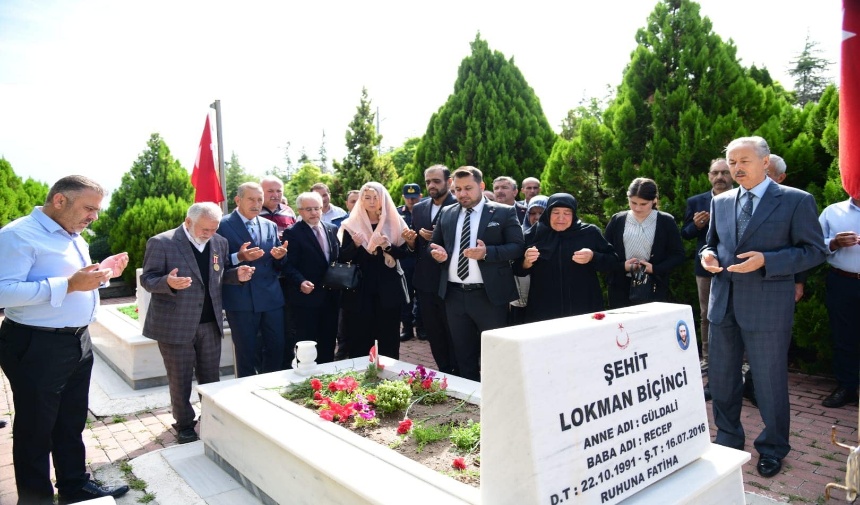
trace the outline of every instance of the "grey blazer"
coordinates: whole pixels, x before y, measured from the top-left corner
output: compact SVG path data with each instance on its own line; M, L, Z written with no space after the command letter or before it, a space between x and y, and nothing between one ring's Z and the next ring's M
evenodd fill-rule
M205 297L204 289L208 289L220 331L223 337L222 296L222 283L238 284L238 268L226 269L229 251L226 239L216 234L210 239L209 278L208 286L203 286L201 273L185 232L181 226L150 238L147 242L141 277L141 286L152 294L147 318L143 330L143 335L154 340L174 344L185 343L193 340L202 312L202 307ZM167 283L168 273L178 267L177 277L192 277L192 285L182 290L173 290ZM215 255L217 255L219 268L215 270Z
M710 251L715 254L724 270L713 277L709 301L708 320L716 325L722 322L727 310L730 289L733 297L733 307L738 324L749 331L791 331L794 308L794 275L823 263L826 254L822 230L817 218L817 208L813 197L806 192L770 182L742 237L737 237L736 222L736 204L740 190L736 188L714 197L711 204L711 217L706 244L700 252ZM764 267L749 273L731 273L724 268L743 261L735 256L748 251L763 252L765 259Z

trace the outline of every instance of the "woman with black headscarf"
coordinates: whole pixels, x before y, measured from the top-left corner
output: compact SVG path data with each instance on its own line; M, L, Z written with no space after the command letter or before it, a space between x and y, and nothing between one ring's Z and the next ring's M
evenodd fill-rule
M597 226L583 223L577 217L577 203L574 197L565 193L558 193L549 197L545 211L541 216L539 222L525 234L526 251L523 257L514 263L514 272L520 276L531 275L531 283L528 301L525 311L525 322L533 322L588 313L603 310L604 304L597 272L607 270L618 261L613 248L605 239Z

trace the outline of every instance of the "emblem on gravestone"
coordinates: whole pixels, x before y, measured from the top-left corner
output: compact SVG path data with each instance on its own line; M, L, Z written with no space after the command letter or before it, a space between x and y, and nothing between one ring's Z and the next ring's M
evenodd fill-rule
M616 343L617 347L623 350L627 348L630 343L630 339L629 335L624 328L623 324L619 323L618 326L619 333L616 336ZM622 335L627 339L622 343L620 339Z

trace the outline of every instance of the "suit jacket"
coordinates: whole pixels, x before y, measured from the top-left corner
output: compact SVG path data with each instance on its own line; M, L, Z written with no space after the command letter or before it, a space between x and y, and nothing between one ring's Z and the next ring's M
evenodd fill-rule
M287 261L284 265L284 274L287 286L287 298L292 306L307 307L321 307L327 298L326 291L322 286L323 278L331 262L337 261L340 251L340 246L337 236L337 226L319 221L324 228L329 250L329 259L326 258L312 229L306 222L300 221L283 232L283 240L288 242L289 253ZM314 284L315 288L310 294L306 294L301 291L300 286L306 279ZM336 295L336 292L329 292Z
M685 253L678 228L673 216L667 213L658 211L655 235L651 250L651 255L648 261L652 263L653 274L656 284L656 295L659 300L667 300L669 291L669 278L671 270L682 264L685 259ZM625 270L626 253L623 236L626 220L629 211L622 211L613 216L606 227L605 238L614 247L618 260L608 274L608 286L610 305L614 308L613 300L628 299L630 279Z
M191 245L183 229L184 224L177 228L150 238L147 242L140 281L143 288L152 294L148 314L142 332L144 336L162 342L173 344L187 343L193 340L202 314L206 288L208 289L220 332L223 337L222 283L238 284L238 268L226 269L228 250L227 241L216 234L209 240L209 283L204 287L201 273ZM192 277L192 285L182 290L173 290L167 283L168 273L178 267L178 277ZM219 269L215 270L215 255L218 256Z
M487 296L493 305L506 305L519 297L512 269L511 262L521 257L524 251L524 239L521 225L517 219L516 211L510 206L485 200L477 231L477 239L483 240L487 250L486 258L478 262ZM439 296L444 299L447 289L449 262L457 260L453 256L455 241L458 217L462 206L458 203L440 210L441 214L433 231L432 242L444 247L449 257L441 266L439 288Z
M697 252L705 246L708 228L704 227L701 229L697 228L693 220L695 213L703 211L710 211L710 207L713 196L712 190L707 192L695 195L687 199L685 214L681 230L681 237L686 240L696 239L697 243L696 250ZM695 275L701 277L712 277L712 274L704 269L701 264L698 254L695 255L694 262Z
M712 199L710 223L706 245L700 253L707 251L714 253L724 270L713 277L709 302L708 320L717 325L722 322L727 310L730 289L732 293L735 318L740 326L750 331L791 331L793 319L795 274L819 265L824 261L826 253L822 231L817 218L817 208L813 197L806 192L770 182L761 200L758 204L743 236L737 238L736 219L736 203L739 192L738 188L723 193ZM728 272L725 267L745 261L737 259L736 255L752 251L763 252L766 264L756 271L745 273Z
M270 255L271 249L280 244L276 225L269 220L257 217L262 233L258 244L252 244L248 247L258 246L264 251L264 255L255 261L239 263L255 267L254 273L250 281L239 285L228 285L223 287L223 299L224 309L228 311L244 311L263 312L277 309L284 306L284 296L278 280L280 270L287 257L277 260ZM229 246L228 262L232 263L229 257L238 252L243 243L252 241L250 235L237 209L223 217L217 233L227 239Z
M433 259L429 252L429 243L419 235L417 239L415 252L416 260L415 271L413 277L413 284L416 290L428 293L438 293L441 273L440 264ZM431 216L433 201L430 197L415 204L412 213L412 224L411 228L417 232L423 229L432 230L434 225ZM442 209L458 202L449 190L436 219L441 216Z

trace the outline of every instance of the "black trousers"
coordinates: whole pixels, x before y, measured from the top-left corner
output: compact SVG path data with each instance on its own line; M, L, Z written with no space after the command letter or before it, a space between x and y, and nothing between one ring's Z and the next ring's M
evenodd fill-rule
M53 497L53 487L50 480L49 457L52 457L57 481L56 486L60 493L75 492L89 480L85 465L86 450L82 438L88 411L88 394L93 363L92 349L88 329L77 334L48 332L17 324L6 318L0 328L0 364L11 385L15 412L13 431L13 461L20 503L38 502Z
M296 335L294 340L288 341L288 352L290 356L289 361L284 365L290 367L294 356L294 349L296 342L308 340L317 342L317 357L316 362L320 364L331 362L335 360L335 351L339 317L339 306L335 293L326 293L326 299L322 306L316 307L294 307L294 321L296 325Z
M860 371L860 310L860 280L841 276L830 270L826 277L826 300L833 344L833 372L840 386L856 390L858 386L858 378Z
M469 291L465 291L454 283L449 283L445 299L446 313L451 334L458 372L461 377L480 382L481 335L483 331L505 327L507 322L508 304L498 306L492 304L483 288Z
M439 297L437 293L432 293L418 290L416 293L418 304L421 314L424 327L433 357L436 363L437 369L442 372L456 375L456 362L451 341L451 334L449 329L444 300Z

